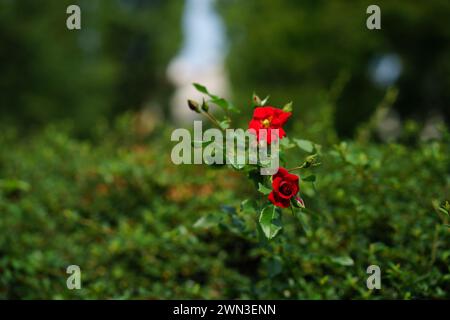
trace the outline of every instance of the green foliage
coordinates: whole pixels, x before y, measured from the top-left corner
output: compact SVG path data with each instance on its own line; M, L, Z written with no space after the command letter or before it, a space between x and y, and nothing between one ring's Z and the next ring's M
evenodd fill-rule
M277 166L286 170L291 171L302 169L307 169L319 165L316 159L320 151L320 146L313 143L307 140L293 139L297 144L299 148L309 153L315 153L307 157L304 163L300 166L287 169L286 157L280 157L280 154L296 145L290 144L290 139L287 137L280 138L277 142L276 154L268 154L269 147L267 143L265 147L261 146L250 151L252 143L255 146L265 141L261 140L258 142L256 135L253 135L254 141L248 141L243 135L241 142L243 145L243 150L246 158L250 158L252 152L259 154L260 156L256 156L254 163L250 164L244 158L237 162L234 155L235 150L228 150L227 142L219 144L218 148L222 153L226 149L227 166L231 169L248 173L248 178L252 180L258 191L267 197L265 202L272 203L278 207L277 209L272 205L252 206L253 211L260 211L259 224L266 239L271 240L275 238L283 228L281 218L282 212L281 207L287 208L292 205L298 208L304 208L303 200L298 196L298 185L294 185L297 189L296 193L289 195L288 204L282 204L278 202L270 199L270 192L280 192L273 188L274 183L273 181L276 171L270 175L265 175L261 174L261 169L276 165L270 162L277 156ZM224 120L220 121L215 116L210 113L205 100L203 102L201 111L197 102L189 99L188 104L189 109L205 116L217 127L224 132L230 125L231 120L226 115ZM193 86L200 92L212 99L208 102L217 103L218 99L224 102L218 105L226 112L232 111L238 114L238 110L229 102L225 99L220 98L209 92L206 87L195 82ZM269 96L262 100L254 92L252 99L254 108L267 106ZM210 143L210 141L195 141L191 143L193 147ZM310 175L303 179L305 181L314 182L316 179L315 175ZM288 103L283 109L292 110L292 103ZM254 117L252 110L248 110L248 117ZM298 180L299 176L289 173L290 175ZM245 128L234 128L244 132ZM198 223L203 224L204 220L200 219ZM265 157L261 157L262 153L267 153ZM270 124L271 119L264 119ZM212 163L207 164L215 166L218 164ZM221 124L226 122L226 128ZM275 171L279 168L272 167ZM274 195L273 199L278 196ZM292 114L287 114L288 117ZM274 152L271 147L271 152Z
M42 126L55 119L71 120L79 135L88 136L99 118L110 118L127 110L136 110L150 104L164 105L168 99L171 88L166 79L166 66L179 48L180 31L179 22L183 3L171 1L121 1L99 0L60 1L46 0L23 0L19 1L0 1L0 68L2 75L0 81L0 124L13 123L21 126L23 130ZM71 31L66 28L66 9L72 3L81 7L81 30Z
M450 140L428 142L412 148L396 144L380 145L352 142L322 147L321 166L311 168L317 178L315 182L301 180L300 186L306 207L278 213L269 208L260 216L261 201L237 199L265 199L241 173L212 169L205 165L175 166L170 161L170 128L158 127L147 138L134 133L131 117L124 117L113 127L97 128L98 138L91 142L77 140L62 126L51 126L34 137L19 139L14 131L5 129L0 136L0 298L137 298L144 299L167 298L277 298L299 299L340 298L447 298L450 291L448 217L441 209L449 211L445 201L450 198ZM66 289L66 267L72 264L81 266L82 290ZM367 266L380 265L382 289L371 291L366 288ZM292 148L289 153L293 159L302 159L307 153L299 148ZM269 242L263 234L281 233ZM283 219L283 230L278 230L277 219Z
M225 99L211 93L210 93L206 87L200 84L196 83L193 83L194 87L201 93L205 94L206 95L210 98L209 102L215 104L224 110L224 111L229 112L239 113L239 109L238 109L230 102ZM207 111L209 110L205 110L203 111Z
M219 0L219 7L224 16L230 41L230 49L227 64L236 101L243 101L252 90L271 93L272 100L281 106L285 97L293 99L302 111L301 121L304 125L322 120L318 113L318 98L332 89L332 94L337 101L336 109L333 115L333 122L341 136L352 136L358 125L368 120L384 94L384 89L371 80L371 69L375 61L384 55L392 53L400 57L403 68L401 76L395 84L399 89L399 95L393 106L404 118L428 114L432 108L438 111L450 121L450 95L447 89L450 85L450 68L449 57L450 26L447 22L450 15L450 1L432 0L427 2L402 0L398 1L382 0L376 2L365 0L302 1L294 0ZM381 30L370 30L366 29L367 7L374 3L381 8Z

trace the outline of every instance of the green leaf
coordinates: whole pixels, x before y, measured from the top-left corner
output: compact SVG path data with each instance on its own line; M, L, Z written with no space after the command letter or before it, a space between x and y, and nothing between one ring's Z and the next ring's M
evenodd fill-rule
M268 195L272 190L263 185L264 184L258 183L258 191L265 195Z
M232 206L228 205L221 205L221 208L222 212L227 213L225 214L235 215L236 213L236 208Z
M218 99L212 99L211 102L215 104L224 109L228 109L229 108L229 104L225 99L221 98L216 98Z
M232 153L227 153L225 154L226 162L227 164L231 165L231 167L237 170L241 170L245 168L246 165L244 159L241 159L237 158L237 155Z
M267 103L270 97L271 96L268 96L261 101L261 106L265 106Z
M333 262L340 265L345 266L350 266L354 265L354 262L352 258L348 256L341 256L339 257L332 257L331 260Z
M280 145L283 146L284 149L289 149L296 146L294 145L296 144L291 143L290 139L288 137L284 137L284 138L280 140Z
M197 83L193 83L193 84L197 91L207 95L211 98L210 102L215 104L226 111L230 111L234 112L239 113L239 109L235 107L232 103L228 102L227 100L216 95L210 93L206 87L202 85Z
M303 229L307 236L310 236L311 234L311 229L308 222L308 217L303 211L302 213L302 208L295 208L291 206L293 214L299 221Z
M194 86L199 92L209 95L209 93L206 87L197 83L193 83Z
M220 127L225 130L229 128L230 126L230 121L231 123L230 119L225 119L227 120L224 120L220 122L219 123Z
M238 216L237 215L233 215L232 217L231 215L231 229L233 229L236 233L241 234L245 232L245 227L246 229L245 222L245 221Z
M228 111L239 112L239 111L233 104L222 98L220 98L216 96L211 95L209 96L213 99L209 102L211 102L215 104L220 107L226 111Z
M269 205L271 206L266 207L262 210L259 218L259 222L262 230L267 239L270 240L274 238L278 234L282 228L281 221L281 210L273 205Z
M441 212L448 216L450 215L450 203L447 201L446 201L441 204L441 206L437 209Z
M442 206L445 210L450 211L450 203L449 201L445 201L442 205Z
M286 104L282 109L284 112L292 112L292 107L293 103L291 102L290 102Z
M283 267L281 258L277 256L274 257L269 259L267 267L268 267L268 273L271 278L276 276L282 272Z
M261 160L259 160L259 165L264 168L266 168L270 166L271 166L272 162L272 159L270 158Z
M241 212L248 213L254 213L257 209L257 205L255 201L253 200L247 199L241 202Z
M218 225L221 220L221 218L220 217L216 215L210 214L211 215L204 216L197 220L193 226L195 228L209 229L210 228Z
M311 142L311 141L300 139L294 139L297 144L299 148L309 153L312 153L314 150L314 143Z
M239 171L240 170L244 169L246 165L241 163L238 163L234 161L230 161L231 166L235 169Z
M302 178L303 181L310 182L315 182L316 180L316 176L314 175L310 175L304 178Z
M0 179L0 190L4 190L6 192L17 192L15 191L25 192L30 191L31 187L29 183L21 180L13 179Z

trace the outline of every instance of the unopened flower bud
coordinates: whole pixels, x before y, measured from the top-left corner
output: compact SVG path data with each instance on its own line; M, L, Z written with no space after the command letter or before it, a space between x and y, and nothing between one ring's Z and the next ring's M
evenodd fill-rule
M302 198L298 196L291 198L291 202L295 207L300 208L305 208L305 206L304 202Z
M320 165L320 163L317 154L314 154L307 157L304 162L300 167L300 168L305 169L305 168L314 167Z
M262 105L262 101L259 96L254 93L253 96L253 104L256 106L260 106Z
M191 110L196 112L199 113L200 113L200 110L199 105L196 101L192 100L189 99L188 101L188 105Z

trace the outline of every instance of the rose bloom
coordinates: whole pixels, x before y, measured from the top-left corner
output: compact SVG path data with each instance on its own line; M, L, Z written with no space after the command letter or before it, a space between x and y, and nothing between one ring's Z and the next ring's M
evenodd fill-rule
M297 175L291 174L284 168L280 167L277 173L273 175L272 184L273 189L268 198L274 205L279 207L286 208L290 206L290 202L291 198L295 197L299 191L299 178Z
M255 107L253 117L249 124L249 129L255 129L258 140L259 142L261 138L265 139L270 144L272 140L278 138L282 139L286 134L282 127L286 123L288 119L291 115L291 112L284 112L283 110L269 106L263 107ZM262 135L260 131L262 129L267 129L267 135ZM278 134L274 131L271 129L278 129Z

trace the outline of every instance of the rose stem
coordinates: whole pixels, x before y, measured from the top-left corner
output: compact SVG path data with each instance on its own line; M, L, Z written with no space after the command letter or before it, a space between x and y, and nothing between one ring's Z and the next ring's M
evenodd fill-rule
M208 118L209 118L211 122L221 130L224 131L215 117L207 111L204 111L204 112Z

